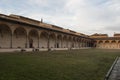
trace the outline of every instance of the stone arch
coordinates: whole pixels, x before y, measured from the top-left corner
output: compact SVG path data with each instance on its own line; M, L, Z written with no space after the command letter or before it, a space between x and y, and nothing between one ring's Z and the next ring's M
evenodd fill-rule
M91 40L88 40L88 47L91 47Z
M110 43L109 45L110 41L108 40L106 40L104 46L106 48L110 48Z
M10 28L7 24L0 24L0 48L11 48L12 47L11 44L11 38L12 32Z
M62 48L62 35L60 33L58 36L57 34L57 39L56 48Z
M97 41L95 40L91 42L92 47L97 47Z
M76 48L80 48L80 45L79 40L81 39L77 38L76 39Z
M89 41L90 40L86 39L86 47L89 47Z
M38 38L39 40L39 35L37 30L33 29L29 31L28 38L29 44L29 48L36 48L40 45L39 44L38 42L39 42Z
M79 43L81 49L82 46L82 39L81 37Z
M92 40L88 40L88 47L90 47L91 41Z
M120 43L120 40L117 42Z
M70 35L68 38L68 48L71 48L72 46L72 37Z
M81 38L80 42L80 46L83 47L84 42L83 44L83 38Z
M116 41L114 40L112 40L111 43L116 43Z
M27 34L26 30L22 27L19 27L15 29L13 33L13 48L23 48L27 47L26 38L27 38Z
M86 41L83 37L82 42L82 47L85 47Z
M76 46L76 37L73 37L72 42L72 48L75 48Z
M65 36L64 34L63 39L63 48L67 48L67 39L68 39L66 34Z
M73 39L74 44L74 48L78 48L78 39L79 38L75 37Z
M118 48L120 48L120 39L118 42Z
M111 41L111 46L110 44L111 48L117 48L117 44L115 43L118 43L114 40Z
M102 48L103 48L104 44L103 45L103 40L101 40L97 42L97 47Z
M55 48L56 46L56 37L55 33L51 33L49 36L49 44L50 48Z
M84 42L84 47L87 47L87 39L85 39Z
M98 43L100 44L104 42L102 41L101 39Z
M44 31L42 31L40 35L40 46L39 44L40 48L48 48L48 35L49 37L48 32Z
M110 43L110 41L108 40L106 40L105 43Z

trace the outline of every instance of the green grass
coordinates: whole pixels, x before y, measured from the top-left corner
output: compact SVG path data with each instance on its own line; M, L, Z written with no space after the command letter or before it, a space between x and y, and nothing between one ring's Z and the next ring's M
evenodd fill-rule
M38 52L32 53L34 52L28 53L26 52L22 53L18 52L14 53L0 53L0 80L103 80L107 72L114 60L116 56L120 56L120 50L108 50L90 49L78 50L64 51L60 51L42 52Z

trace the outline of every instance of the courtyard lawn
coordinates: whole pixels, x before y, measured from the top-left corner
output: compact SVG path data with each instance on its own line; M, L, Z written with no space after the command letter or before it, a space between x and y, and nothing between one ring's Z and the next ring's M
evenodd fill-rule
M84 50L79 50L61 51L41 52L23 52L5 53L0 53L0 80L103 80L108 70L111 66L116 56L120 56L120 50L110 50L92 49L82 49Z

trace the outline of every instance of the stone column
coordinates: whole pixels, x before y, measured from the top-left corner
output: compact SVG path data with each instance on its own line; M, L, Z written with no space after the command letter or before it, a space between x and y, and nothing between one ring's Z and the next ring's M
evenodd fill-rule
M61 38L61 48L63 48L63 35Z
M11 39L10 44L10 48L13 48L13 33L11 33Z
M66 47L69 48L68 45L68 39L69 41L68 37L66 40Z
M40 36L38 34L38 49L40 47L39 44Z
M26 48L29 48L29 45L28 34L26 36Z
M26 32L26 48L29 48L29 30L26 30L27 34Z
M59 44L57 36L55 38L55 48L59 48L56 46Z
M81 48L81 38L79 42L80 47L78 48Z
M87 41L87 47L89 47L89 41Z
M81 49L82 47L82 40L81 38L80 45L81 43Z
M27 41L27 36L26 34L26 39L25 48L27 48L28 42L27 44L28 39Z
M50 33L49 32L47 37L48 39L47 45L48 49L49 52L50 48Z
M78 46L80 49L80 39L78 42Z

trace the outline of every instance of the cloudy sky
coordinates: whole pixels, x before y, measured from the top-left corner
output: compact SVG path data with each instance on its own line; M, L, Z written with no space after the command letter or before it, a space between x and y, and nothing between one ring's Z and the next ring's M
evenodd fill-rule
M38 20L42 20L40 19L43 18L43 21L47 23L57 25L64 28L69 29L89 35L96 33L106 33L110 35L108 36L112 36L115 33L120 33L120 0L0 0L0 13L9 15L10 14L15 14L20 15Z

